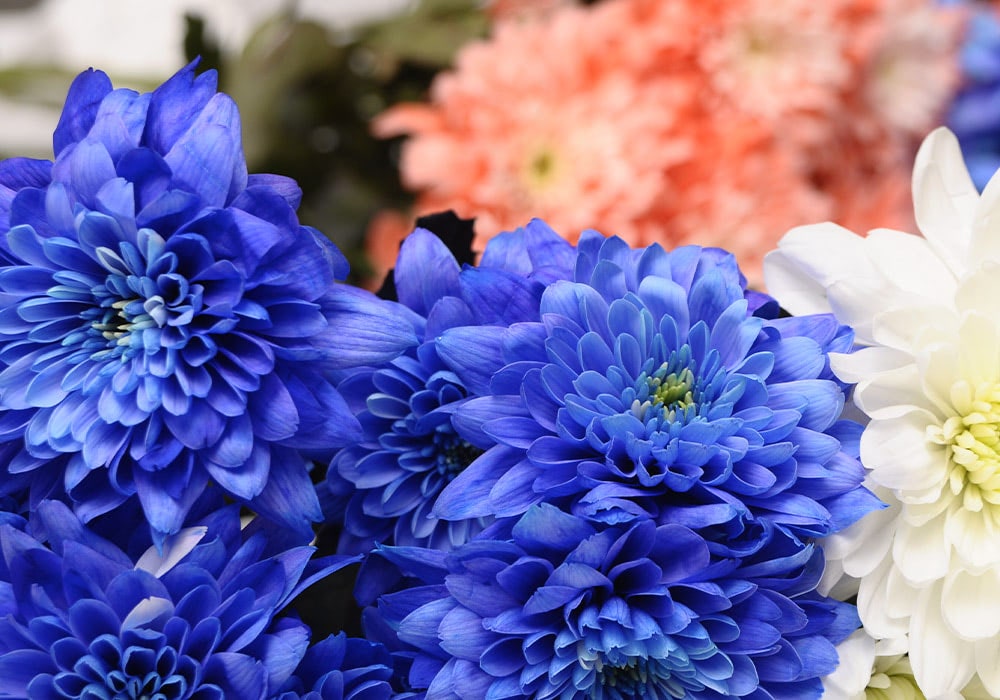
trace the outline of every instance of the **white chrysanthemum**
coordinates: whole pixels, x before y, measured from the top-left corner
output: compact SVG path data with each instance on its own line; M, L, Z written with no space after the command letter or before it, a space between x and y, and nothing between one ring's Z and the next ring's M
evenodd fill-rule
M918 688L906 650L907 643L905 638L875 640L863 630L857 630L837 647L839 662L837 669L823 680L824 689L823 700L927 700L927 696ZM990 696L976 679L959 693L949 693L932 700L992 700Z
M927 138L917 157L913 179L916 218L924 237L878 229L862 239L830 223L791 231L764 263L769 291L793 314L833 311L841 321L855 326L860 351L831 357L832 368L845 381L856 382L855 403L870 419L861 440L861 456L872 488L891 507L867 518L829 540L830 572L857 579L858 609L867 632L877 638L910 637L910 661L920 689L930 698L953 697L978 676L991 696L1000 697L1000 200L1000 178L995 178L980 197L972 185L953 134L940 128Z
M831 700L924 700L924 695L917 689L909 662L905 654L906 644L905 638L877 642L863 630L857 630L837 647L839 663L835 672L823 679L824 691L823 698Z

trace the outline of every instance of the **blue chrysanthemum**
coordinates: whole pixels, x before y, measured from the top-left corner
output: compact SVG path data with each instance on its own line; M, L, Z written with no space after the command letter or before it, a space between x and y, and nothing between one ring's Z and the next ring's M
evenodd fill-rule
M818 678L836 667L835 645L858 624L852 607L811 594L822 569L822 553L776 528L769 528L758 550L741 559L714 556L702 536L679 524L656 525L650 520L602 527L543 503L528 510L503 539L477 539L448 553L416 548L381 547L378 553L424 584L386 595L368 613L369 634L388 634L388 643L397 645L398 670L419 697L471 699L525 697L567 700L701 699L731 697L816 699L823 690Z
M478 396L465 401L455 412L457 426L475 444L495 444L450 483L437 500L435 515L448 520L490 515L515 517L543 499L592 520L615 523L650 517L661 523L682 523L698 530L763 518L805 538L824 536L849 524L879 504L861 485L863 470L856 458L860 425L840 420L845 393L829 372L827 351L850 349L852 335L828 316L765 320L754 315L733 257L721 251L687 247L668 253L656 245L635 252L619 239L605 239L591 232L580 240L574 280L551 283L542 297L539 322L520 324L508 331L467 327L446 330L437 343L440 357Z
M0 494L30 489L32 501L67 493L85 519L106 511L136 492L155 532L174 533L209 479L257 510L303 532L322 515L307 473L306 454L334 449L361 437L360 426L323 372L388 360L416 341L400 310L359 290L335 283L348 271L344 257L315 230L300 225L295 212L301 193L292 181L275 175L247 175L237 108L228 96L217 93L214 71L197 76L191 64L149 95L113 88L105 74L88 70L73 83L54 140L55 162L15 159L0 162L0 379L0 456L9 473L0 480Z
M307 652L309 627L292 617L277 615L307 584L353 560L311 560L312 546L275 547L262 528L242 528L237 509L230 507L166 539L161 553L153 546L135 562L116 545L89 532L63 503L48 500L40 504L28 528L38 539L10 524L0 525L0 697L39 700L63 698L272 698L289 678Z
M533 222L523 229L498 236L489 242L478 266L461 269L443 243L432 232L418 228L403 243L395 271L395 283L399 301L414 312L414 331L423 341L420 346L382 366L354 374L338 387L351 404L359 405L359 419L365 431L365 439L339 452L332 462L327 482L334 493L349 493L341 545L341 551L367 551L375 541L446 549L466 541L483 527L488 516L442 522L431 514L437 497L444 487L492 443L469 439L454 427L456 404L473 392L438 356L437 340L446 329L472 326L491 337L523 321L538 321L538 304L545 286L556 279L568 277L573 256L572 246L540 222Z
M387 649L380 644L361 639L350 638L342 633L330 637L310 647L293 675L276 696L276 700L388 700L395 695L390 682L393 674L391 658Z

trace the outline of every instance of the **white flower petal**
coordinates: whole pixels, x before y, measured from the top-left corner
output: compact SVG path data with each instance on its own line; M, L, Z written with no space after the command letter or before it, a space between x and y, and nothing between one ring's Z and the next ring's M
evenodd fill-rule
M933 341L941 342L953 338L952 332L955 326L953 320L956 314L953 308L947 306L928 304L918 306L907 304L901 304L882 312L875 314L872 323L872 337L877 344L913 353Z
M865 690L871 678L875 655L875 641L862 628L853 633L837 647L839 662L835 671L823 679L824 693L823 697L832 700L865 700Z
M953 697L961 698L960 691L971 679L975 670L975 647L973 643L960 640L951 631L942 617L940 607L941 583L923 590L921 603L911 618L909 638L910 642L910 661L918 684L928 698L947 697L950 692Z
M975 642L975 657L976 669L983 686L992 698L1000 697L1000 635Z
M971 239L965 261L967 268L973 269L984 261L1000 261L1000 179L995 174L984 189L981 196L978 200L971 229Z
M144 626L162 615L172 614L174 608L173 604L170 600L160 597L155 597L151 596L143 599L131 610L122 622L121 626L123 630Z
M992 261L986 261L977 267L967 276L962 280L955 294L955 306L960 311L976 311L990 317L996 323L1000 323L1000 264Z
M950 298L957 288L956 276L943 264L938 253L925 238L908 233L887 229L874 229L863 241L869 258L882 275L894 286L907 294L932 301L938 298Z
M766 290L778 299L779 294L784 308L794 315L807 315L828 313L832 312L826 297L826 289L807 272L802 270L797 260L785 251L778 249L766 254L763 261ZM777 294L774 290L781 290Z
M986 508L980 512L970 511L956 505L950 509L945 529L945 535L963 566L977 573L987 568L1000 566L1000 534L997 530L990 509Z
M937 406L922 393L920 372L916 364L911 363L895 369L884 371L870 380L859 383L855 389L853 397L855 403L869 416L875 419L886 419L895 417L915 409L921 409L934 416L933 420L937 421L938 411Z
M831 353L829 356L831 367L838 378L847 383L857 383L871 378L883 372L899 368L914 361L910 354L892 348L876 347L864 347L855 352L847 354L841 353Z
M898 416L886 419L873 420L864 431L861 438L861 459L863 464L872 470L871 479L877 484L896 491L922 491L939 485L945 480L947 463L944 447L928 442L926 435L927 426L937 424L936 418L926 410L914 408Z
M135 569L139 569L147 571L158 578L166 573L178 563L200 542L207 532L207 527L199 526L183 529L165 539L162 554L158 552L156 547L151 547L144 552L135 565Z
M859 274L859 266L866 265L861 238L845 228L829 222L807 226L799 226L786 233L778 243L778 249L764 256L764 278L769 293L780 301L782 306L796 316L817 313L830 313L830 306L827 302L825 289L838 280ZM875 275L875 270L868 270L869 274Z
M893 638L907 634L908 619L893 618L889 615L887 602L889 598L898 595L899 591L889 589L889 575L893 568L891 559L887 558L860 582L857 600L858 613L867 632L875 638ZM910 592L903 591L908 596Z
M971 249L972 227L979 195L965 166L957 139L947 128L939 128L926 137L919 150L915 162L912 182L915 216L919 228L935 251L956 275L960 276L965 264L966 252Z
M975 641L1000 634L1000 598L997 594L1000 590L1000 575L995 568L980 575L974 575L965 571L957 571L948 576L944 583L942 599L942 607L944 619L957 636L965 640Z
M874 298L888 304L892 309L895 305L906 304L908 300L899 298L899 294L879 278L858 276L845 278L830 284L827 289L828 299L833 312L841 323L852 326L855 332L855 342L864 345L877 344L873 334L874 318L881 308L871 302Z
M859 578L867 576L889 555L900 509L898 503L888 490L876 486L872 490L880 499L889 504L889 508L870 513L841 533L830 536L824 540L824 549L828 557L842 559L843 570L848 576Z
M959 372L962 379L974 385L985 383L996 383L1000 378L1000 344L998 340L997 327L994 321L976 312L969 312L963 319L959 332L958 346L959 352Z
M893 561L896 568L911 585L920 587L943 577L948 573L951 555L950 547L945 538L943 516L939 520L932 521L920 527L913 527L901 522L897 528L893 548Z
M886 602L886 614L893 619L908 620L916 608L920 604L921 590L913 586L903 575L898 566L893 566L889 571L887 578L886 589L889 593Z
M908 638L904 636L900 637L879 639L876 643L875 648L875 652L877 656L899 656L908 653Z
M961 378L958 372L957 361L961 351L954 344L940 345L918 356L918 364L922 385L917 391L922 391L930 405L935 406L935 412L941 419L942 424L947 418L957 415L955 403L955 388Z

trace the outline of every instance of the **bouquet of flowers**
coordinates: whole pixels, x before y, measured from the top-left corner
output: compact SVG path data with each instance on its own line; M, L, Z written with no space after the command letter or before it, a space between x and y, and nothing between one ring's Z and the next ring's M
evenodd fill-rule
M584 229L571 242L540 219L528 219L490 238L479 256L472 256L473 224L451 213L426 217L405 240L379 295L346 284L347 260L320 232L299 222L300 189L289 177L248 173L236 104L191 63L149 94L113 87L103 72L87 70L71 85L48 159L11 158L0 166L0 698L582 699L1000 698L1000 456L1000 249L994 219L998 185L977 194L951 131L934 131L918 153L912 185L920 237L883 228L862 238L830 223L792 229L764 262L769 295L752 288L732 252L695 244L671 249Z

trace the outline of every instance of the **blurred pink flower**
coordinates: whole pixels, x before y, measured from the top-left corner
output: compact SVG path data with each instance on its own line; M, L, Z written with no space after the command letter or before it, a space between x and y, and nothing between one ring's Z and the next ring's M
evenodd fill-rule
M490 39L464 47L453 70L435 79L428 104L397 105L376 119L372 128L380 137L407 134L400 167L405 186L418 192L417 214L449 208L476 221L480 250L487 239L536 215L573 240L586 227L621 236L634 245L699 243L722 246L736 252L752 284L760 284L760 259L791 226L829 218L840 223L906 227L911 219L907 172L920 137L933 126L958 81L954 58L960 26L954 11L931 7L925 0L720 0L608 0L589 7L559 6L533 21L498 21Z
M520 20L532 20L541 18L550 13L557 8L568 5L573 4L574 0L488 0L485 7L486 11L494 21L515 19Z

